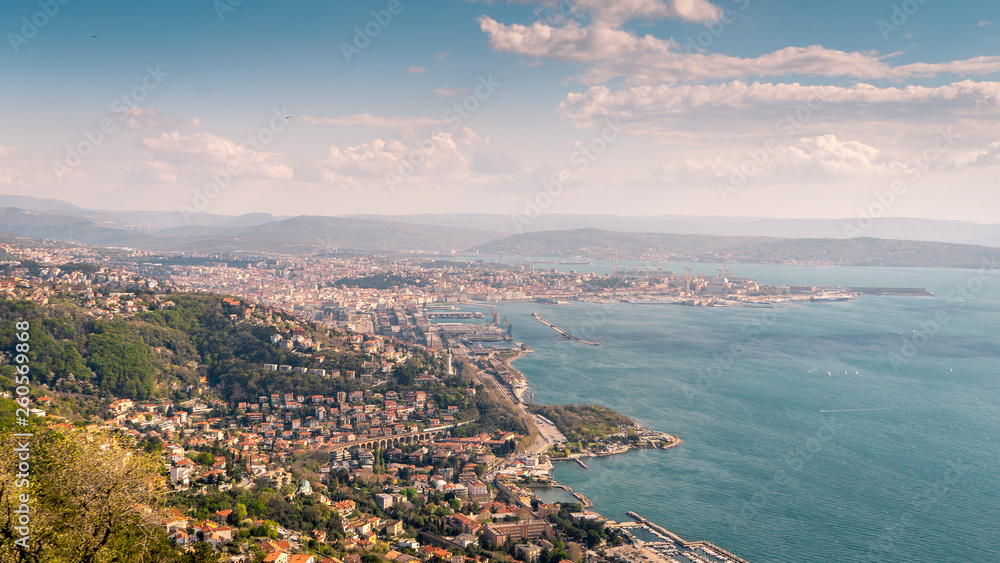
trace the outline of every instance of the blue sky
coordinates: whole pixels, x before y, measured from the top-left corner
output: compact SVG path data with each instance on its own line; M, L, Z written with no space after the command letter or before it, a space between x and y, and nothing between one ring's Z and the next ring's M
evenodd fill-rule
M991 2L687 0L342 1L281 3L250 0L129 2L7 2L0 6L0 73L0 193L55 197L88 207L222 213L338 214L488 211L526 218L538 213L690 214L802 217L910 216L1000 222L995 183L1000 164L1000 34L1000 6ZM348 61L343 46L354 45Z

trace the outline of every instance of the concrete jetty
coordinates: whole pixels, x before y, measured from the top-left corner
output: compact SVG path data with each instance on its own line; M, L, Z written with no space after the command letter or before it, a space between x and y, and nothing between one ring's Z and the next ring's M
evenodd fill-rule
M588 341L575 336L567 332L556 325L540 317L538 312L532 313L532 315L535 319L552 328L559 333L563 338L590 345L599 346L599 342Z
M703 541L686 541L675 534L643 517L632 511L625 513L630 517L635 519L636 523L644 526L657 535L668 539L687 549L693 550L700 548L714 552L727 558L736 563L749 563L748 561L717 546L709 542Z

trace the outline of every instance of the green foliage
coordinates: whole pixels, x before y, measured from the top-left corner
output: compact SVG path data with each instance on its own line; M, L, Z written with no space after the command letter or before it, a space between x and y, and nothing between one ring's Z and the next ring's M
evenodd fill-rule
M221 561L221 554L215 553L211 545L205 542L196 542L192 551L185 553L181 559L181 563L216 563Z
M419 375L420 367L419 361L415 358L410 358L401 365L396 367L395 373L399 385L404 387L413 385L415 380Z
M324 395L360 388L358 382L324 378L310 374L287 372L278 377L263 371L263 363L359 371L365 359L362 354L351 351L327 352L325 362L321 364L309 357L276 347L268 341L277 329L265 325L234 321L229 315L240 313L241 307L224 304L222 296L203 294L175 294L170 297L175 305L168 308L143 311L129 318L112 320L94 319L75 306L63 303L41 306L33 302L0 299L0 351L13 351L19 342L15 322L30 321L29 340L33 385L49 384L59 414L89 415L99 413L98 402L87 402L86 397L114 397L141 400L158 397L186 400L194 395L187 390L197 387L199 375L205 375L219 398L229 402L255 402L258 396L274 393L319 394ZM278 313L276 320L286 323L290 318Z
M249 535L259 537L277 537L277 529L279 525L289 529L304 531L324 529L333 534L342 533L339 522L330 508L306 496L298 496L291 498L272 489L259 486L252 489L233 489L223 492L216 491L205 494L194 492L177 494L172 497L172 503L184 512L193 509L198 519L206 519L218 511L228 509L233 510L228 519L229 523L235 525L252 520L263 520L262 525L248 528Z
M97 383L101 389L115 396L142 400L152 397L156 388L154 367L151 353L147 345L130 339L122 322L109 325L98 325L97 332L87 336L87 347L90 353L88 365L96 375Z
M141 446L144 451L155 456L158 456L162 454L164 449L164 444L162 439L154 436L155 437L150 437L142 441Z
M489 393L477 393L475 400L479 417L477 421L462 428L467 435L473 435L482 431L503 430L527 435L530 431L524 421L512 406L499 400Z
M204 466L211 466L215 460L212 454L208 452L198 452L196 453L188 452L187 456L193 461L198 464Z
M96 274L100 269L98 265L90 263L65 263L58 266L63 272L68 273L79 272L88 275Z
M114 561L125 563L164 563L176 560L159 520L158 506L167 488L166 482L159 472L160 462L135 449L127 439L106 432L34 428L30 440L0 431L0 451L13 452L28 441L30 450L31 476L15 489L15 477L19 471L17 455L10 455L0 459L0 538L0 561L30 561L38 563L89 563ZM18 549L6 538L14 538L18 520L13 511L22 502L19 494L27 494L31 500L31 533L25 549Z
M227 522L232 525L238 525L242 521L247 518L248 514L247 507L242 503L237 502L233 507L232 511L228 517Z
M607 435L620 432L620 426L632 426L636 423L630 418L605 407L593 405L573 405L563 406L541 405L534 405L528 408L534 413L542 415L552 421L563 435L571 442L591 442L598 441Z
M603 523L590 520L583 520L578 523L573 523L570 514L577 509L582 509L577 505L569 505L563 504L559 512L548 517L566 536L575 541L586 543L587 547L592 549L603 541L609 534Z

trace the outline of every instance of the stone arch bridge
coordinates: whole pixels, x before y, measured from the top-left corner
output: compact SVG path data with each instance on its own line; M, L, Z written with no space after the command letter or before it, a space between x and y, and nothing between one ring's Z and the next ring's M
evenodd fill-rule
M450 425L441 427L429 428L416 432L384 436L374 436L347 442L335 444L329 447L330 450L337 450L348 449L356 446L368 449L386 449L402 445L417 444L426 441L443 433L449 432L454 426Z

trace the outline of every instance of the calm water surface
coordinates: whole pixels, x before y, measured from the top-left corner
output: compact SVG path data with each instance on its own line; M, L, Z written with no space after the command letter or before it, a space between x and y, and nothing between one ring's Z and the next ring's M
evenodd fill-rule
M536 350L515 364L526 375L539 403L599 403L631 416L650 428L679 434L685 444L671 451L643 451L589 461L590 471L573 464L557 464L556 479L587 495L608 518L619 520L631 509L687 538L709 540L756 563L852 561L999 561L1000 499L998 416L1000 398L1000 279L981 279L973 270L730 266L730 271L765 283L911 287L927 287L936 297L862 297L855 301L773 309L699 308L666 305L574 304L563 306L512 304L498 308L514 325L514 336ZM533 310L577 336L601 342L599 348L553 339L554 331L529 317ZM609 264L597 263L589 270L609 271ZM664 265L664 270L683 271L683 265ZM692 268L714 275L715 266Z

